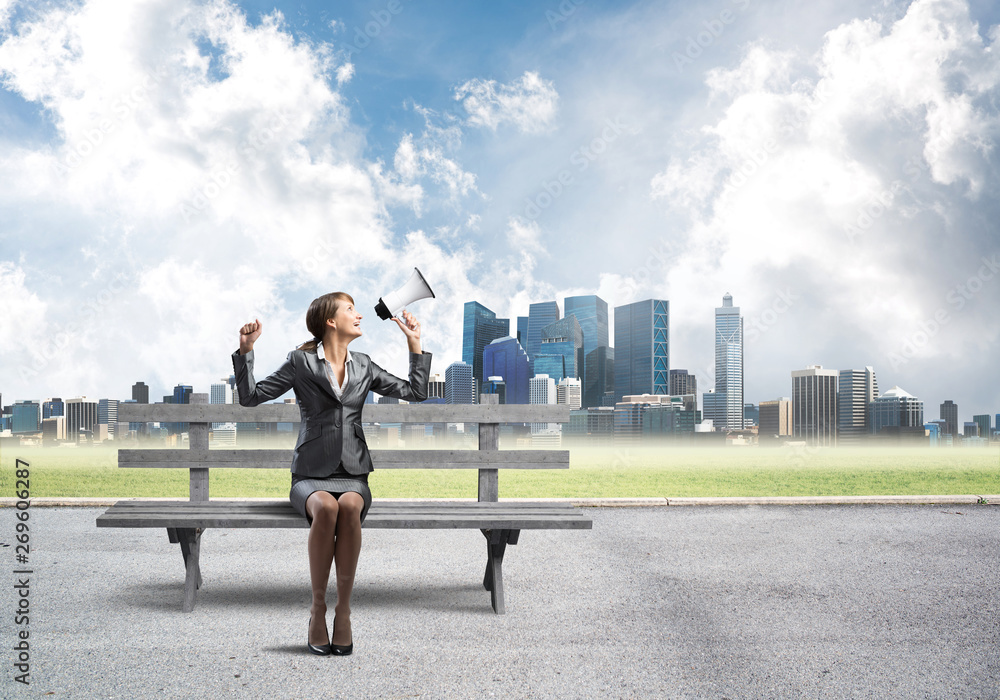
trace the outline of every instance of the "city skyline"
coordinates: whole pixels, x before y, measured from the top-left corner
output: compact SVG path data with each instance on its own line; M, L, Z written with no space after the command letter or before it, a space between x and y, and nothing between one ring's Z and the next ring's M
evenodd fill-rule
M332 9L327 3L158 1L123 5L106 0L38 4L0 0L0 297L0 391L9 397L114 396L125 398L138 378L160 397L178 382L204 388L228 375L238 327L257 316L264 322L256 367L270 372L307 336L303 319L310 299L328 291L348 290L364 314L364 337L353 345L396 374L406 373L406 347L395 325L376 321L374 303L420 266L438 297L413 305L438 373L462 355L462 300L475 299L518 328L531 303L595 294L613 308L652 298L671 302L670 366L689 369L702 393L714 386L712 310L727 291L738 300L745 322L745 401L762 401L789 394L788 372L815 364L837 369L875 367L883 386L901 386L933 407L950 398L971 415L993 413L1000 402L1000 372L993 357L999 341L1000 255L995 227L1000 156L992 141L1000 122L996 3L943 0L789 3L724 1L718 6L613 2L484 4L359 2Z
M900 396L919 401L922 420L903 422L903 426L922 425L929 422L948 422L951 434L965 434L964 430L956 430L956 424L968 426L990 420L991 413L972 415L973 421L962 421L952 400L943 400L940 409L940 421L923 398L917 399L896 385L882 395L879 391L873 368L869 365L862 370L824 368L821 364L790 370L792 403L801 407L793 413L796 422L791 429L794 436L815 440L809 431L822 430L828 436L820 440L820 444L836 444L857 434L876 434L886 419L877 422L868 415L872 400ZM464 303L464 332L463 357L449 364L444 376L459 376L460 390L453 382L445 383L445 401L463 403L474 402L473 391L475 374L467 346L481 344L477 337L483 331L495 339L482 347L488 356L497 347L500 353L497 357L479 358L479 364L484 366L483 375L502 374L514 371L525 380L524 392L530 382L529 377L547 375L545 366L531 374L528 357L513 334L498 335L503 328L511 329L510 319L501 318L477 301L471 300ZM629 328L638 319L642 319L638 326L640 346L648 343L651 354L639 364L646 368L639 375L650 374L646 381L654 382L646 389L630 385L624 394L670 394L666 384L656 384L651 371L659 352L667 367L669 338L668 301L650 299L614 309L603 323L612 322L619 312L623 313ZM720 361L724 367L731 363L725 358L735 354L740 359L737 373L716 383L716 393L703 393L704 400L719 395L719 386L725 386L735 376L742 387L742 344L743 318L738 307L734 306L732 295L727 293L723 298L723 307L715 307L716 333L715 351L717 366ZM831 384L821 391L827 392L822 411L818 410L814 398L799 398L800 390L797 384L802 378L824 375ZM541 336L571 320L579 333L579 324L574 316L562 316L558 300L530 305L535 309L545 309L546 319L561 318L544 326L539 324L536 332ZM774 399L761 398L747 403L740 402L739 422L716 419L714 429L737 430L743 428L744 406L758 408L762 404L773 403ZM193 390L192 385L176 384L170 393L163 396L164 402L184 403ZM232 376L210 385L211 403L226 402L217 399L216 392L231 388ZM67 402L61 397L14 399L15 405L29 401L37 401L40 417L45 417L49 398ZM591 307L601 308L604 301L595 295L564 300L579 305L584 298ZM696 382L696 378L685 370L670 369L672 387L674 376L682 382ZM148 400L149 387L139 380L132 386L132 397L143 396ZM81 399L102 404L101 413L106 415L108 398L95 399L88 395L71 399L77 401ZM508 400L527 403L527 394L522 395L511 386L505 393L513 391ZM521 354L524 368L515 370L512 352ZM634 342L633 332L629 330L618 342ZM704 413L704 418L711 420L714 408L710 406ZM582 365L578 365L576 378L582 380ZM583 348L581 335L577 356L581 356ZM656 327L661 327L663 336L656 336ZM290 400L287 396L274 401L278 403ZM658 312L663 315L662 321L655 321ZM110 399L116 403L129 401L125 399ZM546 344L539 344L539 349L545 353ZM610 354L614 356L614 347L609 347ZM810 395L819 389L809 388ZM697 406L697 392L693 393ZM553 386L561 378L555 378ZM719 410L726 404L723 400ZM928 410L923 413L925 403ZM735 352L728 346L735 346ZM743 399L742 388L739 395ZM897 422L888 425L901 425Z

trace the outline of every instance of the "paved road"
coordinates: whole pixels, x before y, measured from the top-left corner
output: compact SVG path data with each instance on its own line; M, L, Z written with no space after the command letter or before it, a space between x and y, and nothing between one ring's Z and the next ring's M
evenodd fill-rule
M304 653L309 593L304 531L213 530L203 537L203 587L194 613L180 613L183 580L180 554L161 531L96 529L96 508L34 508L32 512L30 687L13 681L13 583L0 595L5 671L0 697L113 698L259 697L437 697L1000 698L1000 506L743 506L592 509L594 530L525 532L505 560L508 615L494 616L481 583L485 547L478 531L366 531L354 605L355 655L345 658L320 658ZM14 509L0 510L0 542L13 542ZM14 570L13 546L0 549L8 573Z

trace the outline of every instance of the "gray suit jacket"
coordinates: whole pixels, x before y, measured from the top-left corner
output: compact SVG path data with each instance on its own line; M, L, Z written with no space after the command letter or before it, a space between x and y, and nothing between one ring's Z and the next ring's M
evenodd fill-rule
M256 383L253 376L254 354L252 350L244 356L237 349L232 356L240 405L253 406L279 397L289 389L293 389L300 409L301 425L291 464L291 471L302 476L321 478L330 476L341 461L349 473L361 475L374 470L362 427L362 411L368 391L415 402L426 400L432 353L409 354L409 381L404 381L381 368L364 353L351 352L352 362L348 363L348 381L341 401L337 399L326 373L322 360L315 351L292 350L279 370Z

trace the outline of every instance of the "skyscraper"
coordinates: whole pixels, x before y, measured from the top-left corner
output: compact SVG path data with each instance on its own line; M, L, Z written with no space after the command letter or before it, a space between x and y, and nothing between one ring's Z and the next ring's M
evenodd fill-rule
M596 295L583 295L564 298L564 309L566 318L575 317L579 323L583 336L583 351L577 376L581 379L585 387L587 382L585 357L599 347L609 347L609 322L607 302Z
M885 428L922 428L924 424L923 417L923 402L899 387L895 386L874 399L870 408L871 418L871 434L878 434Z
M804 440L811 445L826 446L836 446L837 406L837 382L839 374L837 370L824 369L819 365L812 365L803 370L792 371L792 402L793 436L797 439Z
M428 399L435 398L445 399L446 383L444 376L439 373L435 373L429 377L427 395Z
M529 402L532 404L555 404L557 399L556 386L553 379L544 374L539 374L529 380ZM559 423L531 423L531 433L535 433L558 430Z
M14 434L34 434L41 432L41 424L42 418L41 411L41 407L38 401L26 400L21 400L14 403L12 409L12 425L11 429Z
M189 404L193 387L189 385L181 385L179 384L174 387L171 403L176 404ZM166 428L169 435L180 434L188 431L190 425L186 422L172 422L170 423L162 423L161 426Z
M946 421L945 434L958 437L958 406L951 400L945 400L940 406L940 419Z
M723 298L723 306L715 308L715 396L707 403L703 402L703 412L705 419L711 419L716 429L744 429L744 380L743 319L740 313L740 308L733 306L732 296L727 292Z
M516 339L509 337L495 339L484 349L484 373L487 377L496 376L503 378L505 403L512 404L529 404L529 390L530 370L527 354Z
M615 323L614 388L616 401L627 395L654 394L669 395L669 301L650 299L614 308Z
M209 398L210 404L235 404L233 390L227 379L210 385L210 394ZM223 423L212 423L212 430L222 429L227 424ZM233 429L233 440L235 441L236 428L234 424Z
M524 347L531 361L538 352L541 344L542 329L552 323L560 319L560 314L557 302L551 301L529 304L528 336L527 343Z
M446 368L445 376L446 380L445 401L449 404L471 404L476 403L474 395L474 385L472 373L472 366L464 362L460 361L453 363Z
M132 400L141 404L149 404L149 387L145 383L140 381L135 383L132 388Z
M474 395L484 380L483 369L483 352L486 346L495 339L509 335L510 323L509 319L497 318L495 313L478 302L470 301L464 304L462 361L472 366L474 381Z
M118 419L118 411L119 401L115 399L100 399L98 403L98 424L106 425L107 434L114 439L120 439L117 433Z
M870 404L879 396L877 380L873 368L867 365L863 370L840 370L838 388L838 444L847 445L861 443L871 432Z
M64 416L64 404L61 398L57 397L53 397L45 400L42 405L42 419Z
M516 316L516 339L523 349L527 344L529 321L529 316Z
M566 358L562 354L556 353L543 353L536 354L531 364L533 377L543 374L557 381L567 376Z
M758 437L759 441L774 440L786 436L791 436L793 424L792 415L792 401L786 397L773 400L759 402L759 420Z
M229 385L228 380L224 380L210 385L210 404L233 404L234 402L232 387Z
M539 356L550 355L559 355L563 357L563 376L558 378L549 374L556 382L563 377L580 378L582 374L584 339L582 330L577 318L573 316L567 316L543 328L541 332L541 343L539 347ZM544 373L536 364L535 373Z
M583 402L582 408L597 407L602 407L605 393L615 391L615 349L607 346L599 346L585 356Z
M973 415L973 420L979 427L979 436L989 439L991 435L991 416L988 414Z
M66 400L65 404L66 418L66 437L69 442L79 442L81 433L88 434L92 439L97 423L97 413L98 405L96 401L91 401L85 397L79 397Z
M571 410L576 410L581 408L582 392L582 385L579 379L569 378L568 377L559 381L556 387L557 397L556 403L560 404L569 405Z
M697 396L697 382L696 375L691 374L685 369L671 369L669 372L669 392L671 396L693 395Z

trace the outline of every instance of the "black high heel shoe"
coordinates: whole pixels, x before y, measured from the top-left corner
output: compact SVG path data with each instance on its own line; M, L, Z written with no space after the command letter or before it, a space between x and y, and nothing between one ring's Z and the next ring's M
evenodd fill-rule
M307 632L307 645L309 650L312 654L325 656L332 654L331 645L329 640L327 644L319 645L315 645L308 641L308 629ZM311 630L311 618L310 616L309 627ZM328 640L333 638L328 636Z
M331 655L347 656L352 654L353 650L353 641L347 645L336 645L332 643L332 636L330 636L330 642L329 647ZM335 633L335 623L334 625L334 635Z

